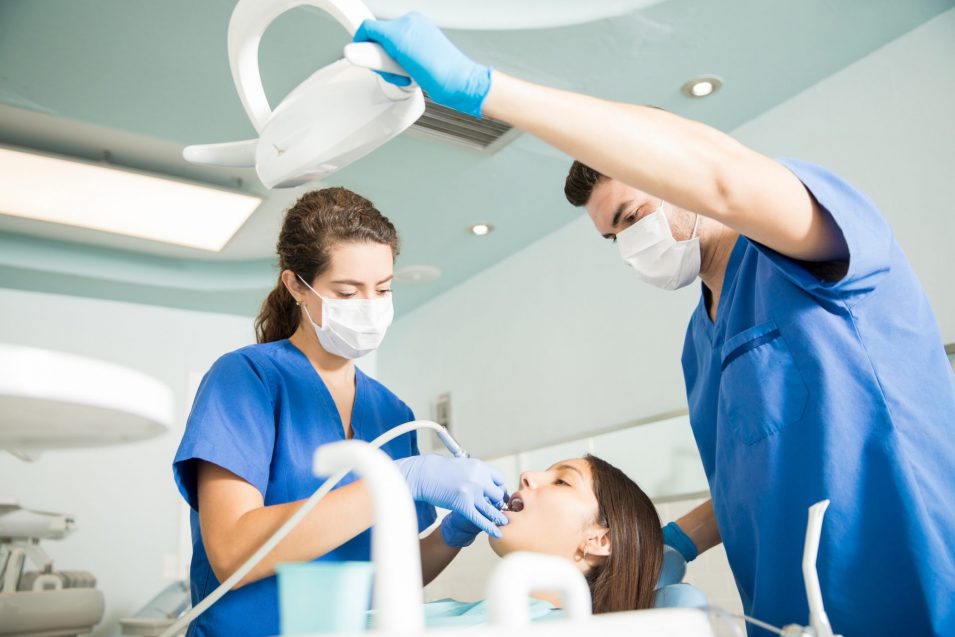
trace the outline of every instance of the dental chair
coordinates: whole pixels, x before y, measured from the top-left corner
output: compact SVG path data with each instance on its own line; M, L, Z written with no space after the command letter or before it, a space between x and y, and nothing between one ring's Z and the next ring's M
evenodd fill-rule
M682 582L687 567L680 553L666 546L657 590L655 608L592 615L590 588L578 569L566 559L538 553L516 552L504 557L491 573L486 590L488 624L469 629L469 637L578 637L582 634L598 633L605 637L623 637L637 634L655 637L716 637L715 629L725 627L725 616L708 607L705 596L698 589ZM188 623L229 589L282 540L325 494L349 471L366 480L371 492L375 522L371 540L371 556L375 566L372 607L374 612L370 634L379 637L458 637L460 629L426 628L421 593L420 551L416 516L410 492L390 457L376 447L410 430L428 428L444 431L438 424L418 421L399 426L371 443L349 440L323 445L316 450L313 461L314 475L330 476L315 493L258 551L215 591L163 632L160 637L179 636ZM823 517L828 499L810 506L803 565L810 615L810 626L791 624L776 630L788 637L834 637L824 611L815 567ZM531 622L528 598L536 591L547 591L560 595L561 616L557 621Z

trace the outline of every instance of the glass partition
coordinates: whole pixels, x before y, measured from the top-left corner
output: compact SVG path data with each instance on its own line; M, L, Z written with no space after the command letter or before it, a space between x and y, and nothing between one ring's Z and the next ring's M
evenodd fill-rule
M618 467L639 484L656 503L695 497L705 497L708 493L708 486L686 412L672 412L624 425L614 430L494 459L489 462L504 472L509 488L517 488L521 471L544 469L562 459L578 457L591 453Z

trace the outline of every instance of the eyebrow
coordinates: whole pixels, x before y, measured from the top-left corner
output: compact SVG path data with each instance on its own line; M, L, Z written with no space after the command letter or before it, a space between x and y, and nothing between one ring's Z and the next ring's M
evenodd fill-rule
M333 284L349 285L357 287L361 287L364 283L360 281L352 280L334 280L330 282ZM389 282L393 280L394 276L392 275L380 281L375 284L376 286L384 284Z
M612 219L612 228L616 228L620 221L621 216L634 204L634 200L628 200L630 201L623 202L619 205ZM616 236L613 233L603 234L603 238L612 239Z
M629 200L631 201L624 202L619 205L617 210L612 220L612 227L615 228L619 223L621 217L625 211L633 205L633 200Z
M558 470L567 469L571 470L575 472L583 479L585 479L583 474L580 470L575 467L571 465L566 464L562 464L555 467L554 466L554 470Z

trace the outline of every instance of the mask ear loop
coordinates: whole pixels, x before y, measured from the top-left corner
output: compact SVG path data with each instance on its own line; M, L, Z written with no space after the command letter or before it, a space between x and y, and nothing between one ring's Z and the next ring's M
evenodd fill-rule
M306 305L300 302L299 304L304 310L310 322L321 329L324 329L324 327L315 322L311 316L309 311Z
M698 213L693 213L696 215L696 219L693 228L690 239L691 240L697 237L697 231L700 219L700 214Z
M310 322L315 325L321 329L325 329L324 326L317 324L311 316L306 304L301 301L297 301L296 304L303 308ZM314 294L321 300L324 302L325 299L314 290L300 275L296 274L300 281Z

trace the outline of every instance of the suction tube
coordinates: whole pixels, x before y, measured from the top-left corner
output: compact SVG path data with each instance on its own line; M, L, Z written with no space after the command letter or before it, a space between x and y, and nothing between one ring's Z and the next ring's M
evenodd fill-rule
M324 496L328 494L339 481L346 476L349 470L345 469L335 473L325 481L279 529L241 566L217 588L159 636L162 637L174 637L200 615L229 591L280 543L311 511ZM368 443L377 449L398 437L415 430L430 429L435 431L441 441L456 458L469 456L444 427L433 422L424 420L417 420L393 428Z

